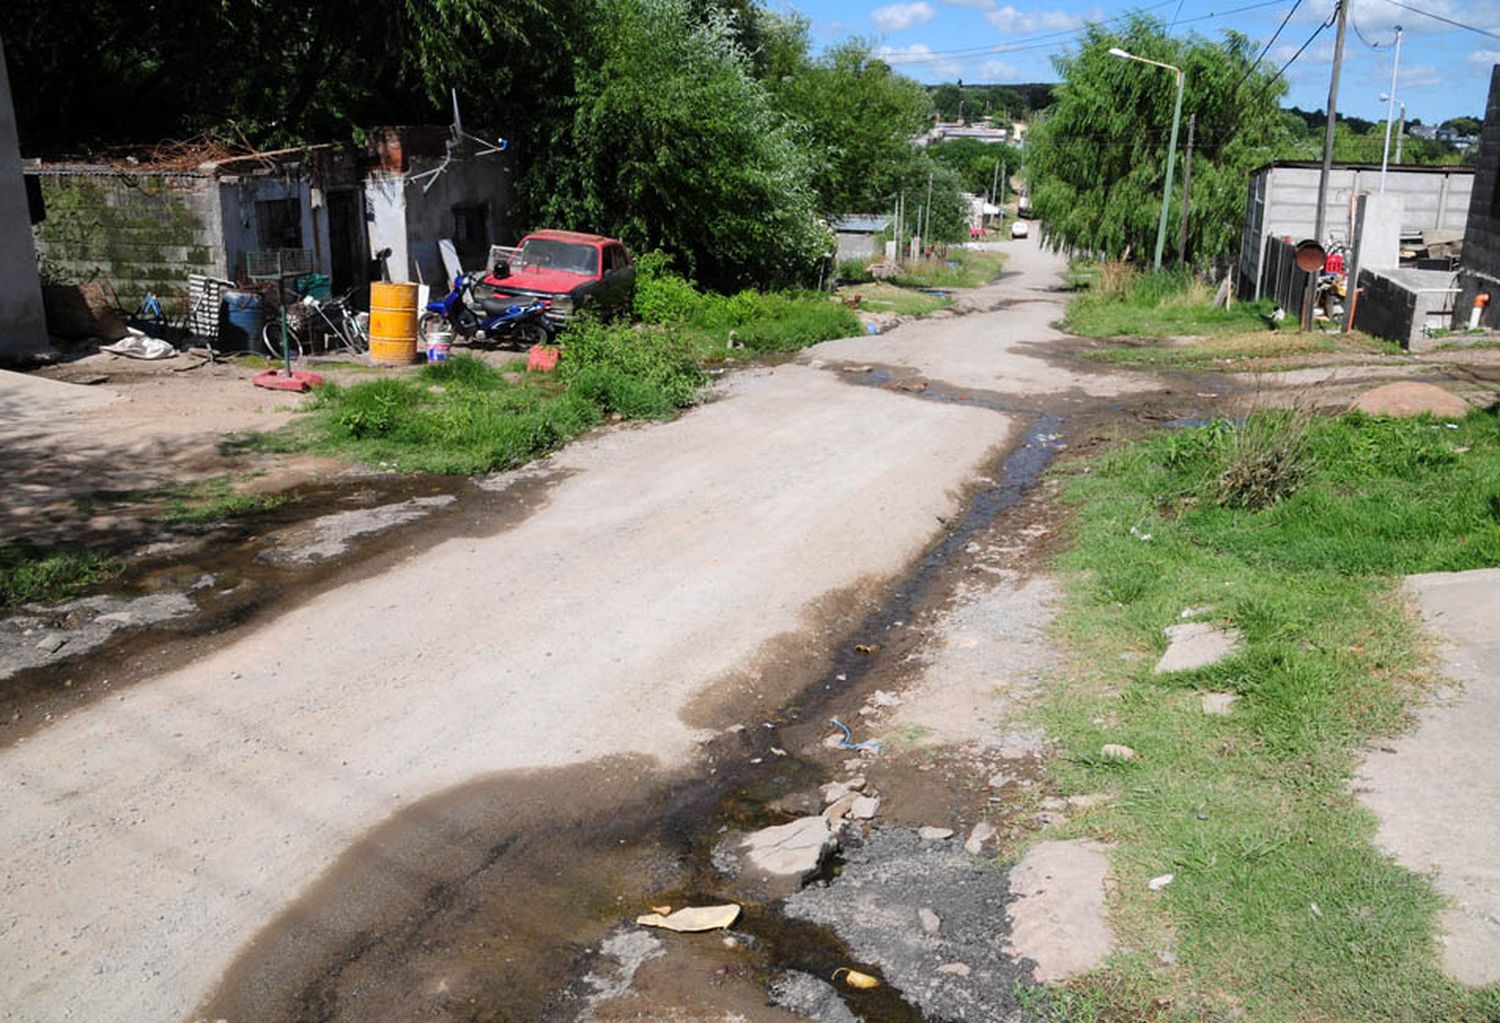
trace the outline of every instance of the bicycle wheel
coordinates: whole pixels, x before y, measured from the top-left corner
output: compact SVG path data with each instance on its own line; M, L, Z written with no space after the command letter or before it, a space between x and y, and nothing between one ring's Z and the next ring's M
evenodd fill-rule
M261 333L268 358L275 359L283 358L282 341L282 320L278 319L266 322ZM293 358L301 358L304 354L303 340L296 327L288 324L286 330L286 342Z

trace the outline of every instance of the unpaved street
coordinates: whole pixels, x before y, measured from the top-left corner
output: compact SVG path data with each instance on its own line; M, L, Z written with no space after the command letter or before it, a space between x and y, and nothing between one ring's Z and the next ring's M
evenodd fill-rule
M356 841L406 807L498 772L573 768L628 756L642 773L691 770L698 742L794 697L847 620L907 569L962 507L979 474L1020 437L1021 419L1004 411L1149 388L1144 380L1054 369L1036 352L1062 308L1052 288L1063 261L1018 242L1006 279L975 301L1001 301L998 309L910 324L888 335L828 343L785 365L731 373L714 401L669 424L613 429L573 445L528 475L544 480L546 499L525 521L489 535L448 540L372 577L338 587L225 637L213 652L61 718L4 750L6 860L0 888L0 1015L9 1021L186 1019L212 994L228 965ZM847 371L861 364L920 375L958 395L954 401L920 400Z

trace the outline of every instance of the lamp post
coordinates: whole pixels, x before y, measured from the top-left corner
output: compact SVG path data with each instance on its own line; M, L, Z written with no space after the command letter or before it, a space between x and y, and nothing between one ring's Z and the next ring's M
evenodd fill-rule
M1399 24L1395 29L1394 57L1390 93L1381 97L1387 100L1388 106L1379 191L1385 192L1387 172L1389 161L1392 121L1395 110L1397 78L1398 74L1403 29Z
M1166 69L1174 73L1176 80L1176 98L1167 157L1166 174L1154 256L1154 270L1160 272L1165 241L1176 148L1182 107L1185 75L1179 67L1132 54L1118 47L1112 47L1107 51L1111 56L1143 63Z
M1402 144L1404 136L1404 129L1407 112L1405 101L1398 101L1396 105L1399 110L1399 115L1396 120L1395 131L1395 148L1394 163L1399 166L1402 161ZM1388 99L1387 93L1381 93L1379 98L1383 101Z

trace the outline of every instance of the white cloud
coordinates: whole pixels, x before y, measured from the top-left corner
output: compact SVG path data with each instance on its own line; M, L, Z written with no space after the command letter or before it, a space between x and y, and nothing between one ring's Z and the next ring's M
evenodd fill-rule
M1019 72L1016 66L1005 61L997 59L992 59L985 62L981 69L981 78L990 81L1015 81L1019 76Z
M871 10L870 17L877 27L885 31L901 31L930 20L934 17L935 12L932 6L923 0L917 2L888 4Z
M996 0L941 0L941 2L949 6L961 7L979 10L988 10L996 7Z
M877 47L873 55L879 59L889 62L906 72L920 78L955 79L961 77L965 69L962 62L943 56L934 56L931 48L924 44L915 44L898 49L884 45Z
M1038 11L1031 13L1021 11L1012 5L1008 5L988 11L984 17L1004 34L1022 34L1034 32L1040 29L1056 31L1071 31L1082 27L1088 19L1076 13L1059 10Z
M1422 88L1442 84L1445 79L1437 66L1429 64L1401 67L1398 82L1398 89L1415 88Z
M1477 43L1476 37L1454 26L1411 10L1383 2L1358 3L1351 11L1351 17L1364 37L1387 48L1394 42L1394 30L1398 25L1403 27L1406 36L1457 33ZM1500 30L1500 0L1423 0L1422 4L1411 4L1426 11L1460 23L1491 31ZM1294 23L1311 25L1327 17L1327 9L1305 4L1294 19Z
M1480 49L1472 52L1469 57L1469 61L1487 65L1500 64L1500 50L1486 49Z

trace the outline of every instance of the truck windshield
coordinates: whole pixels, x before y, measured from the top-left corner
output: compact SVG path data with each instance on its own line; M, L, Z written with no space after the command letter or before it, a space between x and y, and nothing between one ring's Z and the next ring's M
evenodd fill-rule
M545 269L590 276L599 275L598 250L591 245L546 238L532 238L525 240L513 259L513 266L517 269Z

